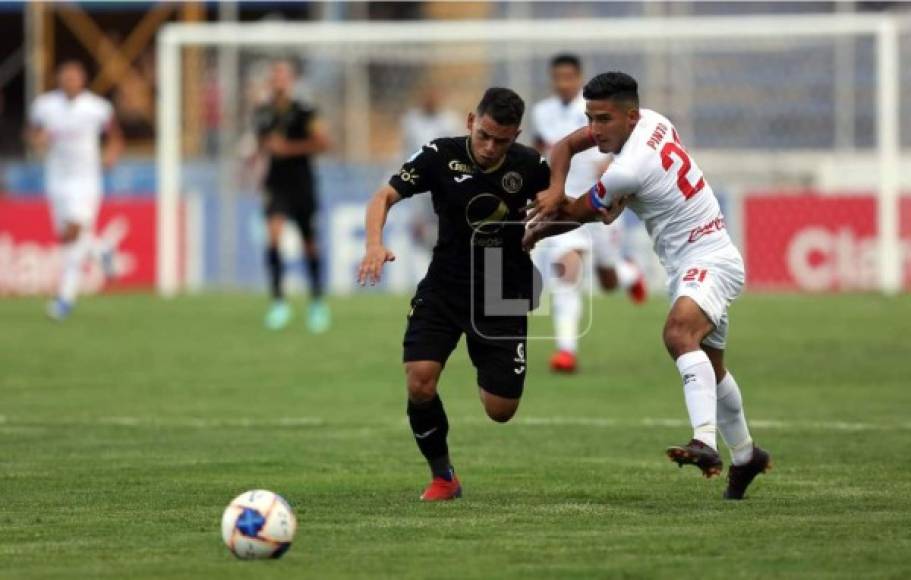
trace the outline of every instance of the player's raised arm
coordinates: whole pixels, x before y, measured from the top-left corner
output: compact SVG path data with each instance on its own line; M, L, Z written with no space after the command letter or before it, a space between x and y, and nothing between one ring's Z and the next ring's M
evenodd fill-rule
M395 260L395 255L382 244L382 233L389 209L403 197L390 185L385 185L372 196L367 208L365 221L366 237L365 255L361 263L358 274L358 281L360 285L375 284L380 281L382 269L385 263Z
M556 143L550 150L550 164L551 176L549 188L537 194L536 207L538 213L543 215L556 213L565 195L564 188L572 157L576 154L595 146L588 128L584 127L571 133Z
M104 132L105 142L102 154L102 161L104 169L110 169L117 162L125 147L124 139L122 131L113 114L110 119L104 127Z
M24 135L26 143L33 152L39 155L44 155L49 147L50 141L49 133L39 125L30 125L26 130Z
M43 100L40 96L32 106L29 112L29 120L23 136L27 146L35 153L39 155L44 155L50 144L50 135L45 127L44 116L46 113L43 104Z
M591 191L576 199L564 197L557 211L547 219L535 220L530 221L523 238L522 242L524 251L531 251L540 240L565 233L579 227L585 223L599 220L606 224L613 223L626 207L627 197L620 197L605 205L595 205L591 196L595 194Z

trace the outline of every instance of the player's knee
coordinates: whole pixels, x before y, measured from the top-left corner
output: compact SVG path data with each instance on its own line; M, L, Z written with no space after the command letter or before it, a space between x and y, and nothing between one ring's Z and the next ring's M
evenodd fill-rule
M676 358L685 353L690 352L699 348L699 342L698 338L684 320L672 316L668 318L663 331L663 338L666 348L670 355Z
M489 418L498 423L506 423L514 416L517 410L518 405L510 407L506 406L485 406L485 410Z
M611 267L598 267L598 273L599 281L602 289L609 292L615 290L619 285L617 273L615 269Z
M519 405L519 399L511 399L494 395L482 388L480 391L482 401L485 411L489 418L496 422L501 423L507 422L515 415Z
M67 224L63 231L60 235L60 239L61 243L65 244L69 244L75 242L79 237L81 231L79 226L71 223L72 224Z
M407 374L407 387L409 398L414 401L428 401L434 398L437 393L437 377L436 373L420 369L410 369Z

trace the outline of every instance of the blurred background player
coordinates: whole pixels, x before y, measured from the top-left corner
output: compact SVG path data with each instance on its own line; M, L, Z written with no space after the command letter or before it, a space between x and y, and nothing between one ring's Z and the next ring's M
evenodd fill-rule
M467 120L469 136L439 138L424 144L372 198L366 212L366 248L357 279L362 284L378 282L384 264L396 258L383 244L382 231L390 208L403 199L429 190L440 219L439 237L430 265L413 298L403 344L408 401L407 412L415 440L430 468L432 480L420 498L425 501L449 500L461 496L461 486L450 461L447 438L449 423L437 388L443 368L464 333L469 357L477 372L478 393L489 418L500 423L509 421L518 409L526 376L527 310L537 302L533 264L521 245L524 229L519 227L527 201L550 182L546 161L533 149L517 143L525 104L514 91L504 88L489 88ZM500 291L499 297L520 302L519 308L506 312L493 309L485 294L491 285ZM495 248L501 261L494 277L490 276L485 258Z
M716 432L720 432L729 449L732 461L724 498L741 500L752 480L771 466L770 454L753 444L744 413L740 388L723 361L729 327L728 309L744 288L745 272L742 256L730 238L717 198L698 165L684 148L674 125L664 116L650 109L640 109L637 81L623 72L609 72L594 77L584 88L589 127L575 131L555 145L552 154L552 186L538 195L537 210L566 221L585 222L619 212L627 204L645 223L668 277L671 306L663 331L664 344L680 373L693 436L689 443L668 447L667 456L681 466L691 464L699 468L707 479L721 473L723 463L717 451ZM564 196L564 183L572 156L595 147L616 156L610 166L585 196L572 200ZM526 238L536 240L553 225L529 228Z
M330 145L328 137L318 120L317 111L312 107L293 98L296 76L293 64L286 60L278 60L272 64L270 80L271 92L269 101L254 112L254 128L258 136L260 154L268 157L268 167L264 183L265 209L268 237L266 256L272 302L264 321L267 328L275 330L283 328L291 321L292 311L285 298L283 286L284 264L279 248L285 221L289 219L295 222L303 239L306 270L309 276L311 300L308 311L308 327L311 332L318 333L326 331L330 325L330 312L323 299L322 265L314 221L318 207L318 202L312 157L328 150Z
M47 313L52 319L63 320L69 316L75 303L86 259L91 256L99 258L106 275L114 275L113 249L94 236L93 229L102 199L102 170L113 166L123 149L123 140L110 102L86 90L86 72L81 62L69 61L60 65L57 74L58 89L39 96L31 106L27 139L34 150L45 156L45 186L51 208L53 223L62 248L63 267L56 298L48 304ZM105 140L102 152L102 136Z
M582 316L582 282L588 258L592 260L602 288L607 291L619 288L627 291L635 303L642 303L647 296L643 274L637 266L622 257L623 231L621 223L611 225L589 224L553 238L545 249L539 250L536 259L555 270L555 275L549 276L552 299L554 330L557 350L550 359L550 366L553 371L572 373L577 369L577 351L580 321ZM589 123L585 115L585 102L582 96L583 77L580 57L565 53L554 56L550 63L550 74L553 96L539 102L533 107L532 122L536 149L548 156L552 146L567 135ZM574 198L585 193L607 167L610 157L593 148L574 156L566 182L566 194Z
M422 146L442 135L457 135L462 129L462 121L454 111L445 107L440 89L434 86L429 86L422 91L418 103L406 111L401 120L401 127L404 158L420 150ZM430 254L437 238L437 219L430 196L416 196L412 205L410 231L416 250L414 270L420 281L430 260Z

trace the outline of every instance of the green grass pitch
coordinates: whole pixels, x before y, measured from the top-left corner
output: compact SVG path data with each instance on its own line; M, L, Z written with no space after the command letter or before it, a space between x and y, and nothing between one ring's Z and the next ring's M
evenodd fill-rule
M909 578L911 568L911 296L745 296L734 305L728 363L742 387L755 440L773 453L775 470L758 478L745 502L721 501L723 479L703 480L694 469L679 470L663 456L664 447L690 438L679 378L659 339L666 304L660 297L637 309L620 297L597 297L594 329L583 339L581 375L555 378L546 370L551 343L530 342L527 388L517 419L504 426L485 420L463 345L458 347L443 376L440 390L450 418L452 456L463 482L466 497L453 503L425 505L416 499L429 478L406 425L400 344L408 298L370 295L333 300L335 326L327 336L308 336L299 317L284 333L269 333L260 326L265 298L240 295L208 295L164 301L143 294L86 299L63 326L45 320L39 300L0 300L0 578L200 579L375 578ZM269 488L287 497L301 522L294 547L281 561L237 562L220 543L219 520L229 499L249 488ZM533 329L545 331L549 320L534 319Z

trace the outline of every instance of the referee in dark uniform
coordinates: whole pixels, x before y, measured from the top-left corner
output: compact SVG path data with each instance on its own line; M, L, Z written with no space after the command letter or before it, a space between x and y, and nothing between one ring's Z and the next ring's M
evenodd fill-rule
M516 143L524 110L522 98L508 88L488 88L475 111L468 115L468 135L436 139L421 147L371 200L366 217L366 253L359 270L359 283L376 283L384 264L396 258L382 243L382 229L391 206L404 198L429 190L439 221L439 234L427 273L412 299L404 340L404 360L408 397L407 413L417 445L430 466L432 481L421 497L425 501L451 500L461 495L461 486L450 462L447 439L448 420L436 387L448 358L463 335L476 374L481 400L488 416L496 422L506 422L516 413L523 390L526 371L527 312L536 304L541 286L528 254L522 249L524 207L551 180L548 164L536 150Z
M268 247L266 253L266 261L271 285L272 303L265 319L266 327L275 330L283 328L290 322L292 312L284 297L283 288L284 262L279 250L281 236L285 221L289 219L295 222L303 238L306 264L310 282L311 300L308 312L308 329L317 333L326 331L330 324L330 313L322 298L321 262L314 224L318 204L312 157L327 150L329 146L328 136L320 126L315 108L291 98L295 82L295 72L291 61L281 60L271 64L271 100L254 112L254 127L258 137L260 152L268 157L268 169L264 183L265 213L268 224Z

